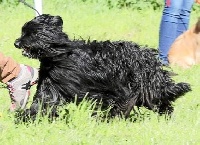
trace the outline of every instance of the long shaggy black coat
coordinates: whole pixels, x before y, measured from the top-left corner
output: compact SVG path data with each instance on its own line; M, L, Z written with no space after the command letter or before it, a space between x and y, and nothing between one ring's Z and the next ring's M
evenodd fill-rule
M169 77L169 72L163 69L161 64L156 57L157 52L153 49L142 47L137 44L132 42L122 41L110 42L112 41L96 42L98 41L87 42L76 40L70 40L67 35L62 30L63 22L60 16L53 16L45 14L39 16L28 22L22 27L22 36L15 41L15 47L23 49L23 55L33 58L39 59L40 63L39 80L36 93L34 97L33 102L30 109L26 110L26 114L34 116L38 113L40 107L44 113L47 107L52 107L52 114L57 116L56 110L57 106L62 105L75 100L75 96L77 96L77 103L81 102L87 93L86 98L94 100L98 103L102 102L102 109L106 109L111 106L110 116L123 115L127 118L135 105L139 107L143 106L160 114L165 113L170 114L173 110L172 102L190 90L189 84L185 83L176 83Z

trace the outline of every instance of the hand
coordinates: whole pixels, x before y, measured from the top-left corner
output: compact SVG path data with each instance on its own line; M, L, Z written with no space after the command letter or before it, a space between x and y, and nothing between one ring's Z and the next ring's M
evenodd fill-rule
M200 4L200 0L196 0L194 1L198 4Z

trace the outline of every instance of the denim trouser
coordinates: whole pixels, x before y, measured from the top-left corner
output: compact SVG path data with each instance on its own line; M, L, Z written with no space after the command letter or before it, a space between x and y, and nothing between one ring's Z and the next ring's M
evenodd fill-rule
M188 29L189 20L190 16L191 9L194 2L194 0L165 0L165 5L160 25L159 38L159 57L162 63L164 64L168 64L168 58L167 60L168 51L170 47L176 38L182 33Z

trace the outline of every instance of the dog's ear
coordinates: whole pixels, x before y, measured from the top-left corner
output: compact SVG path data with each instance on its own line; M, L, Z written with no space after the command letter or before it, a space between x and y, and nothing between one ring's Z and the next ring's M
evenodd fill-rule
M62 28L63 22L63 21L61 17L59 16L52 16L52 20L51 18L50 24L52 24L54 26L61 26Z
M35 22L45 24L49 26L55 26L62 27L63 23L63 21L61 17L59 16L52 16L48 14L42 14L42 15L35 17L34 20Z
M200 31L200 19L199 17L198 21L195 26L195 33L199 33Z

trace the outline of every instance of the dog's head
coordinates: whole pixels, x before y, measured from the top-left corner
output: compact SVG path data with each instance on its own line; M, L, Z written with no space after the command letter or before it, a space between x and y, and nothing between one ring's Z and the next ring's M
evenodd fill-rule
M22 28L22 34L20 38L16 39L15 44L14 42L15 47L22 49L23 49L23 53L22 54L26 56L31 58L35 58L50 57L54 55L57 55L59 50L56 50L56 48L59 48L66 44L68 37L65 33L62 32L63 21L61 17L59 16L53 16L46 14L44 14L39 16L24 24Z

